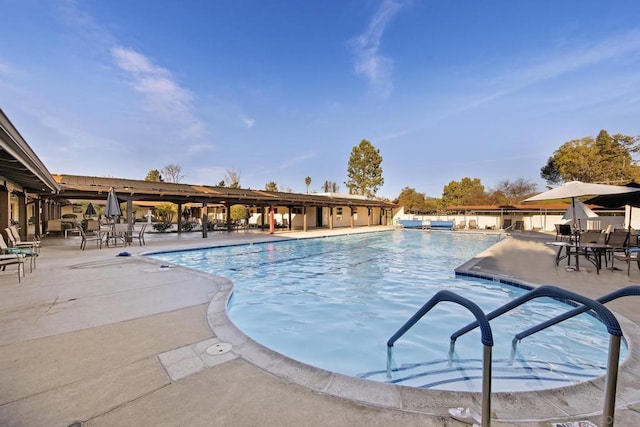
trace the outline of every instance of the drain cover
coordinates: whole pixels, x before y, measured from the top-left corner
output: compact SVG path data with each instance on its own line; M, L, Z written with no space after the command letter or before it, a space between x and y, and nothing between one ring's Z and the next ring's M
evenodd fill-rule
M229 343L217 343L207 348L206 353L210 355L220 355L228 352L232 349L232 345Z

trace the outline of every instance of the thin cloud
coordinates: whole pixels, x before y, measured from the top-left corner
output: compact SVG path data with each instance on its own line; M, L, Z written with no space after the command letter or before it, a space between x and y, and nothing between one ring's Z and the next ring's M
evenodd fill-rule
M504 85L506 94L522 88L572 72L618 58L625 58L640 51L640 30L636 29L588 45L584 44L571 51L560 52L550 57L546 57L518 69L512 70L496 78L494 83Z
M193 114L193 96L190 91L180 86L174 79L171 73L165 68L156 65L144 55L134 50L120 46L111 47L111 54L117 66L126 73L130 80L131 86L145 97L149 110L182 124L181 134L183 138L195 138L203 135L205 131L205 125Z
M489 85L501 87L492 94L472 100L467 104L456 111L457 112L477 107L494 100L513 93L540 82L548 80L583 69L620 58L627 58L640 52L640 30L635 29L588 45L581 46L571 51L559 52L552 56L541 58L520 68L511 69L489 81Z
M392 75L393 61L380 53L381 42L385 29L395 14L401 9L402 5L394 0L384 0L370 22L366 30L361 34L357 36L350 41L350 45L354 58L354 69L356 74L364 76L373 87L378 94L384 98L389 96L393 88Z
M279 165L278 169L283 170L283 169L287 169L292 167L299 163L303 162L310 159L314 158L317 154L316 152L307 152L309 153L304 153L296 157L290 158L285 161Z
M247 128L252 128L255 124L255 119L245 116L241 116L241 119Z
M206 144L193 144L188 146L187 148L187 152L191 154L198 154L204 152L210 151L214 151L216 147L212 144L208 144L204 143Z

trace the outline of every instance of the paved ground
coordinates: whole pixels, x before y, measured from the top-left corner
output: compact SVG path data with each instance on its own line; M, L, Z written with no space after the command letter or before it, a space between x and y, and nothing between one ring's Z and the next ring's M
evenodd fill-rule
M474 405L480 400L478 395L412 389L354 379L306 367L263 348L238 332L223 312L232 285L227 280L181 268L167 268L137 255L144 251L183 248L330 234L326 231L270 235L259 233L211 233L205 241L197 234L148 235L146 246L79 250L79 239L46 238L36 269L19 284L11 266L0 275L0 426L67 426L78 420L89 426L157 425L162 426L352 426L356 425L455 426L463 425L447 416L448 407ZM640 281L638 268L633 269L630 278L620 271L603 271L598 276L590 265L577 272L554 266L552 250L536 235L515 235L462 266L465 271L542 284L553 284L593 297ZM588 419L601 426L602 380L545 393L495 393L492 415L493 425L549 426L551 422ZM616 425L640 426L640 383L638 350L634 346L630 359L621 367ZM628 329L640 323L635 296L608 305L625 319L623 325L627 339L636 339L637 332L627 333ZM206 351L217 344L222 354L213 356ZM226 353L220 343L231 343L232 350ZM128 257L115 256L125 250L133 255Z

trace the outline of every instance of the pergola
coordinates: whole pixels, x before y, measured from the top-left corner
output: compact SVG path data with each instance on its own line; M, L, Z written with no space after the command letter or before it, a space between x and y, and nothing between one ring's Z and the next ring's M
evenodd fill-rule
M342 196L277 192L212 186L124 179L70 175L53 175L60 190L54 197L59 200L83 200L106 199L110 188L114 189L120 200L126 200L129 212L134 201L168 202L177 204L180 213L182 204L199 203L206 209L209 205L229 207L235 205L242 205L250 207L269 208L272 220L274 207L301 208L305 216L304 232L307 228L306 219L306 209L313 207L328 207L330 211L330 228L332 228L333 207L349 207L353 217L353 211L359 207L366 207L370 216L372 208L378 208L385 212L393 210L397 205L384 201ZM206 238L206 215L203 215L203 234ZM273 233L273 220L269 226ZM131 214L127 220L132 221ZM180 222L177 223L180 231Z

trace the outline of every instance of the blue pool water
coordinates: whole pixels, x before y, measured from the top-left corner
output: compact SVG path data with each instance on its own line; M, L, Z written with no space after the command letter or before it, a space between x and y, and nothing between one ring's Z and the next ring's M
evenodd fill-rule
M234 294L228 309L231 320L248 335L265 346L300 361L325 369L349 375L419 387L452 390L481 390L482 347L477 330L458 339L452 360L448 361L449 335L474 319L467 310L452 303L439 304L394 345L392 380L386 377L386 341L428 300L439 290L448 289L474 301L487 313L523 293L523 289L487 280L455 277L453 269L498 241L496 235L468 234L400 230L327 238L296 240L154 254L149 256L168 262L227 277L235 284ZM543 298L531 302L491 322L495 344L493 351L493 391L533 390L566 385L604 374L609 338L603 325L594 317L584 314L525 339L518 345L515 357L511 360L511 342L513 335L567 310L566 306L551 299Z

